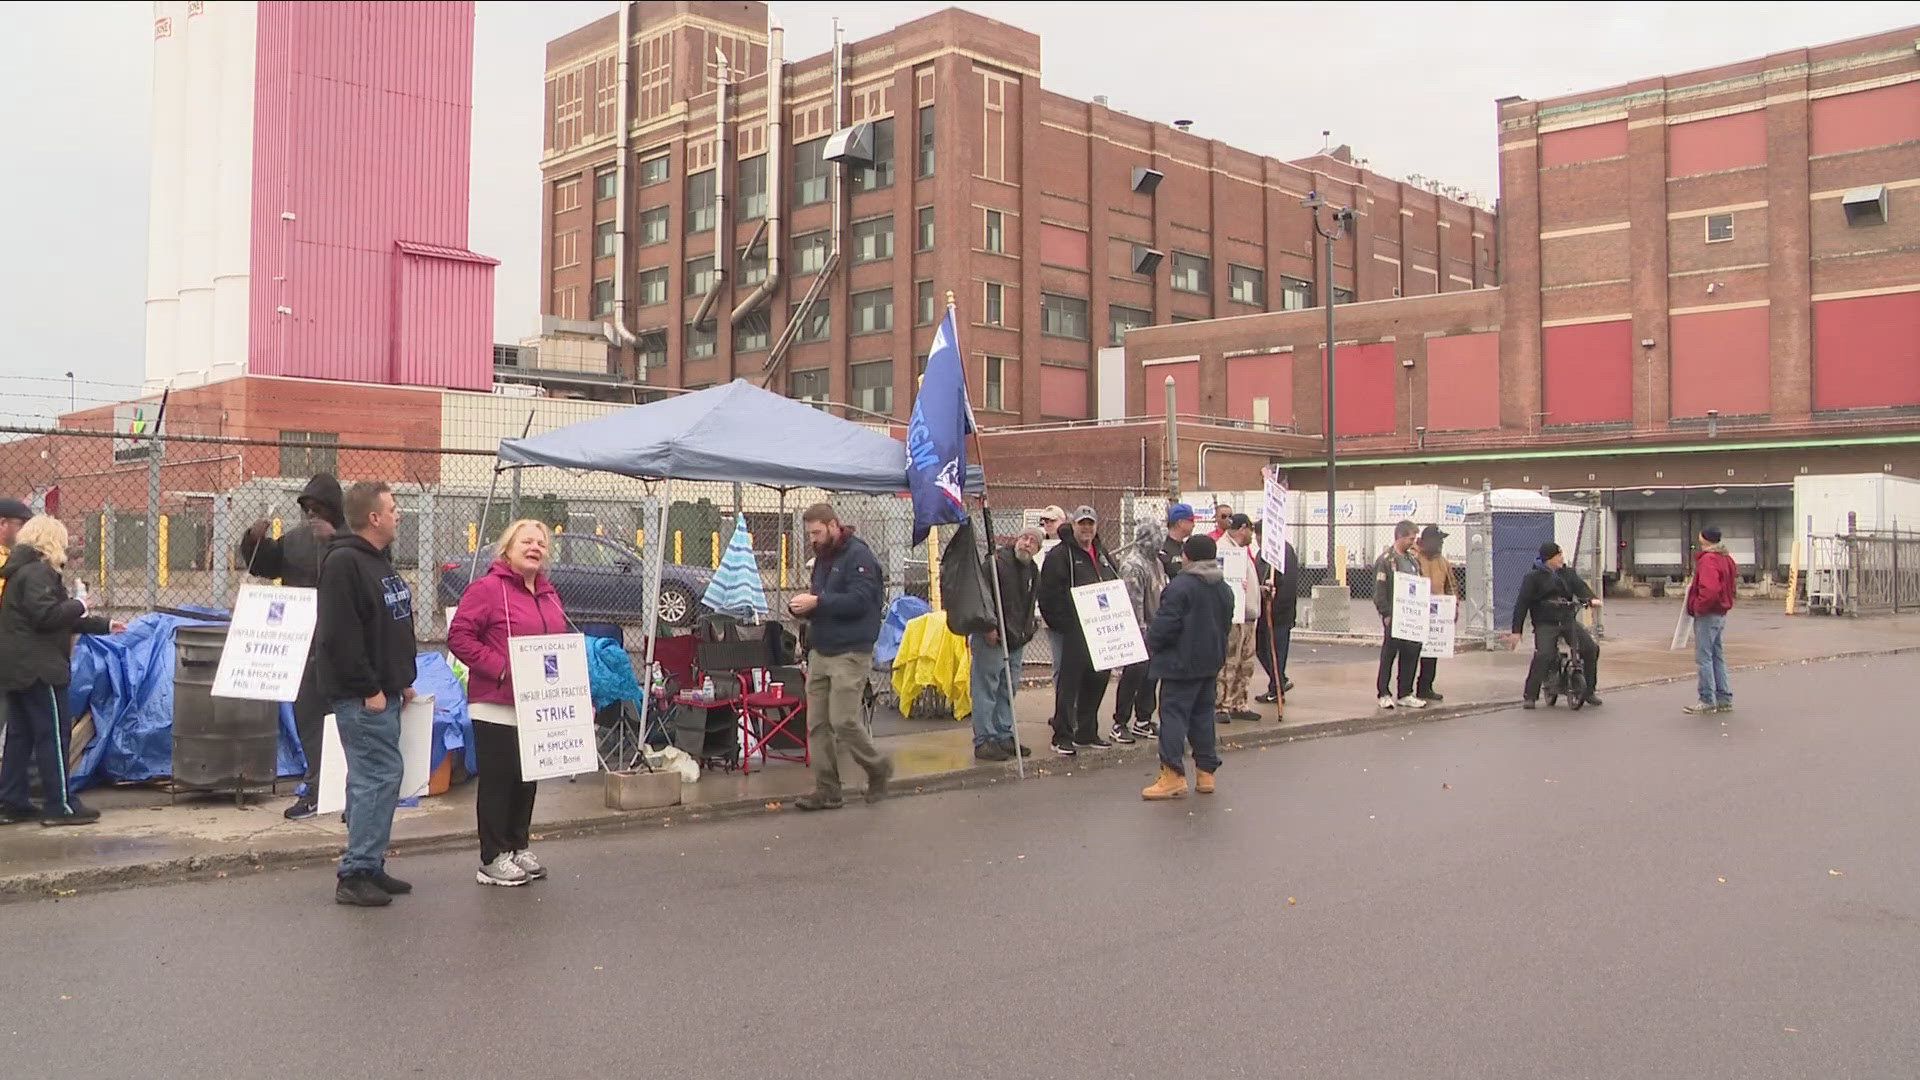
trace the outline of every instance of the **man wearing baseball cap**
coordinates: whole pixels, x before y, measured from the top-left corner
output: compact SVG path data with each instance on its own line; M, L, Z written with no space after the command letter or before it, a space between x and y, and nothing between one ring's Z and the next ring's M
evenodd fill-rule
M1098 713L1111 673L1095 670L1072 595L1074 587L1120 578L1119 570L1097 534L1097 515L1091 507L1082 505L1074 512L1070 528L1062 530L1061 541L1046 557L1038 584L1038 607L1047 626L1056 633L1059 646L1054 658L1055 682L1055 709L1052 722L1054 751L1061 756L1073 757L1079 749L1106 749L1114 745L1100 735Z
M1191 505L1184 503L1173 503L1167 511L1167 538L1161 552L1161 561L1170 581L1185 565L1184 542L1194 532L1196 525L1196 515Z

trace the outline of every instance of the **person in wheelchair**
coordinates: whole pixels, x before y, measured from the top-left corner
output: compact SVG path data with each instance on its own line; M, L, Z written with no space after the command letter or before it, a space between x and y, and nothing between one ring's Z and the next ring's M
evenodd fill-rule
M1565 561L1560 545L1549 541L1540 546L1538 560L1522 582L1514 609L1509 643L1517 643L1529 614L1534 625L1535 649L1523 689L1523 708L1535 709L1543 681L1559 662L1557 646L1562 639L1581 657L1586 677L1585 705L1601 705L1593 687L1597 686L1598 644L1576 616L1582 602L1599 607L1603 602Z

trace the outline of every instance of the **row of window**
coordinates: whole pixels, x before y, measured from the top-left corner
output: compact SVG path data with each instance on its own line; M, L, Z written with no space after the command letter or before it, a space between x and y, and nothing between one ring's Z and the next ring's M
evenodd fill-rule
M894 366L891 359L851 364L848 369L848 403L872 414L891 415L893 410ZM830 378L828 368L794 370L789 376L788 396L800 401L823 402L830 400ZM1010 358L990 356L984 360L983 409L1001 411L1006 408L1005 384L1010 371ZM918 357L915 365L923 369L925 357Z
M852 294L851 315L854 335L890 332L894 327L894 303L891 288ZM743 352L763 350L769 347L769 321L763 312L744 320L734 337L734 349ZM830 335L830 309L825 303L815 303L795 335L798 343L825 341ZM687 357L701 358L713 355L714 335L711 327L705 330L690 326L687 341ZM643 274L642 304L665 302L665 279L663 270ZM603 279L594 284L595 318L611 314L611 282ZM657 281L657 299L648 299L648 286ZM659 334L660 363L664 364L665 338ZM652 346L644 338L638 347L644 357ZM660 274L660 278L648 280L652 273ZM689 296L700 294L690 290Z

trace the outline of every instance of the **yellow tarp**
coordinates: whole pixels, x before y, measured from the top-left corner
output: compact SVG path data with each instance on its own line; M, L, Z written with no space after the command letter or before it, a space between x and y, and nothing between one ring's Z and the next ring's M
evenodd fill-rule
M903 713L909 712L913 702L923 688L932 687L952 703L955 719L965 719L971 716L971 656L967 640L947 629L945 613L937 610L914 619L907 624L899 653L894 662L892 682Z

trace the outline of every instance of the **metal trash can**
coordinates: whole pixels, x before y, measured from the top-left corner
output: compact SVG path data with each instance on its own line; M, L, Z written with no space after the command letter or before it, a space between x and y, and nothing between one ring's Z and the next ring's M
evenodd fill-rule
M212 790L233 790L237 798L247 786L276 785L279 729L279 703L213 696L212 689L226 640L226 625L197 627L180 626L176 631L173 713L173 779L177 785Z

